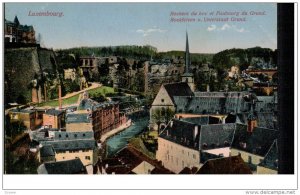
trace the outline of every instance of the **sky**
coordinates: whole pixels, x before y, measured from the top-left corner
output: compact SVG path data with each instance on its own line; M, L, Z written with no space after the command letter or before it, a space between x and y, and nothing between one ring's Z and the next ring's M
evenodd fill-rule
M155 47L160 51L181 50L185 50L185 39L186 31L188 32L190 53L216 53L223 50L234 48L248 48L257 46L274 49L277 49L277 8L275 3L5 3L5 19L13 21L15 16L17 16L21 24L33 25L36 32L41 34L43 45L48 48L59 49L86 46L106 46L129 45L151 45ZM60 16L32 16L36 13L49 11L64 14ZM195 18L196 22L171 22L172 17L177 19L182 18ZM223 19L228 17L228 21L204 21L204 18L219 18ZM231 21L231 17L245 19L245 21ZM199 14L197 16L191 15L192 12ZM246 12L248 15L241 15L241 12ZM259 12L264 15L252 15ZM171 16L172 12L177 14L176 16ZM177 15L183 13L188 13L188 15ZM238 16L231 14L238 12ZM217 12L218 12L224 15L217 15Z

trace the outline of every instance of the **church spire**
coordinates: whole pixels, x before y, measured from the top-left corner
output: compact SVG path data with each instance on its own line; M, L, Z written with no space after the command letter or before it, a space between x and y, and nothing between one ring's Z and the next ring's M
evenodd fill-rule
M188 34L186 30L186 44L185 59L185 73L189 73L190 58L189 49Z
M17 16L15 16L14 21L14 22L18 27L20 23Z

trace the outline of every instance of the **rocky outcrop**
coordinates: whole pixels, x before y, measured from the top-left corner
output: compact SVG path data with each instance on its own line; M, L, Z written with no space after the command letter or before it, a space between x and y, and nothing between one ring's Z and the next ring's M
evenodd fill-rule
M41 90L44 88L41 85L41 80L43 80L42 72L48 74L55 75L56 70L55 61L55 56L53 51L47 49L41 48L37 45L36 47L7 48L5 49L4 56L4 75L5 83L4 81L5 89L5 104L12 102L25 103L32 102L32 100L39 100L44 97L32 97L33 94L39 94L39 96L42 96ZM38 92L33 92L34 87Z

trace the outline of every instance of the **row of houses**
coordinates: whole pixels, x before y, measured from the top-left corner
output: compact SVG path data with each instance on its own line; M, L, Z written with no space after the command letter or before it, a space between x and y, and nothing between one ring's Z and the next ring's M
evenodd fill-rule
M62 171L62 174L71 172L78 173L77 170L81 171L80 173L94 174L94 167L98 160L98 152L101 145L100 140L102 135L125 124L127 121L125 114L119 111L119 104L116 102L109 102L99 103L88 98L88 94L84 93L82 99L77 107L64 110L49 109L45 110L38 108L30 108L17 110L13 109L9 113L11 120L22 121L31 131L29 131L31 142L31 150L37 153L37 159L41 164L38 169L38 173L46 174L47 173L58 173L52 168L57 166L60 167L66 166L66 171Z
M66 111L64 110L56 110L52 108L34 108L31 107L22 109L18 108L10 109L9 113L10 123L16 122L23 123L24 126L29 130L35 130L41 127L41 126L45 126L51 128L55 128L60 129L65 127L65 119Z
M174 119L172 119L159 135L158 140L158 149L156 155L157 160L161 161L163 166L175 173L179 173L186 168L199 170L205 163L218 159L234 157L239 156L247 165L251 169L252 173L263 174L273 174L277 173L278 165L278 148L277 144L278 132L276 129L271 129L257 126L252 123L248 125L241 123L237 115L229 115L223 121L217 116L202 116ZM217 169L221 167L214 167Z

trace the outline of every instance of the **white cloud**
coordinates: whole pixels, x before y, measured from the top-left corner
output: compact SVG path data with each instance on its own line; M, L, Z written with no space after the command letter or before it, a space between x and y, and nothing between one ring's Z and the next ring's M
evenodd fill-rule
M219 30L225 31L223 30L229 29L232 27L226 23L221 27L221 29Z
M240 33L249 32L243 28L239 28L234 25L230 25L226 23L223 26L219 27L215 26L217 25L212 25L207 28L207 31L224 31L228 30L235 31Z
M145 29L147 30L139 29L135 31L138 33L144 34L143 35L144 37L148 36L152 33L157 33L155 32L160 33L164 33L168 31L166 30L160 29L156 27L152 27L154 28Z
M208 27L207 30L210 31L214 31L216 29L216 25L212 25Z

